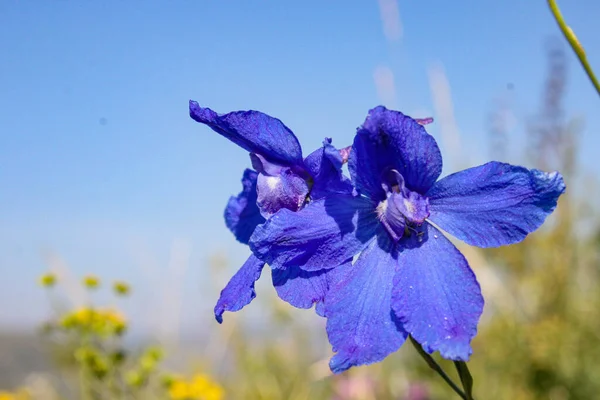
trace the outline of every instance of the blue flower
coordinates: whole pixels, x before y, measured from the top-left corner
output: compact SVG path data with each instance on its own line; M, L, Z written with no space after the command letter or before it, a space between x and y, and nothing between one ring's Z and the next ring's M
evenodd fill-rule
M443 230L471 245L482 247L494 247L519 242L539 227L556 206L558 198L566 189L560 173L546 173L498 162L492 162L450 175L438 181L442 168L442 158L434 138L428 134L420 121L380 106L370 111L366 121L357 131L349 158L349 171L356 191L352 193L331 193L295 212L282 208L256 229L248 242L255 256L289 278L302 274L320 276L320 286L314 285L313 290L325 290L324 300L318 304L318 311L327 318L326 329L335 354L330 363L331 371L340 372L351 367L380 361L400 347L409 333L430 353L438 350L444 358L467 361L472 353L470 343L475 334L484 303L478 282L464 257L439 229ZM293 296L303 298L301 293L294 292Z
M245 169L242 179L243 191L229 199L224 215L226 225L241 243L247 244L255 228L280 209L294 212L304 207L307 202L317 200L329 194L348 194L353 192L353 184L340 172L347 151L338 151L331 143L331 139L325 139L322 147L303 159L300 145L294 133L277 119L257 111L239 111L220 115L208 108L202 108L196 101L189 101L189 114L195 121L205 124L218 133L250 152L250 159L255 170ZM239 311L256 297L255 282L260 278L265 262L251 255L223 289L214 310L217 321L221 323L224 311ZM325 289L309 291L311 286L323 287L325 278L308 273L298 268L291 268L284 271L273 271L272 279L280 297L298 307L309 308L316 302L322 301L325 294ZM303 294L299 300L296 295L300 290Z

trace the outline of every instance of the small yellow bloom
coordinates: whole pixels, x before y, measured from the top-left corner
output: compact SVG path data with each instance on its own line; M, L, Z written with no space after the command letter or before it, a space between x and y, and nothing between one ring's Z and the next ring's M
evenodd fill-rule
M113 333L117 335L121 335L125 331L127 327L127 323L125 317L117 311L112 309L108 309L100 312L101 318L101 324L104 329L105 333L109 334Z
M171 383L169 390L169 395L172 400L185 400L191 398L191 393L190 388L187 382L180 380L176 380Z
M96 276L92 275L88 275L83 278L83 285L89 289L96 289L100 284L100 279Z
M189 382L175 378L169 384L169 396L171 400L222 400L224 393L223 389L207 375L201 374L196 374Z
M89 329L95 319L95 312L92 308L82 307L66 314L62 318L60 322L61 326L65 329L73 329L82 328Z
M116 294L120 296L124 296L128 295L131 291L131 289L130 285L125 282L121 281L115 281L113 284L113 289Z
M57 276L52 273L48 273L41 275L39 279L39 283L42 287L46 287L48 288L53 287L56 283L56 277Z
M0 389L0 400L30 400L31 398L29 391L26 389L20 389L14 392L2 391Z

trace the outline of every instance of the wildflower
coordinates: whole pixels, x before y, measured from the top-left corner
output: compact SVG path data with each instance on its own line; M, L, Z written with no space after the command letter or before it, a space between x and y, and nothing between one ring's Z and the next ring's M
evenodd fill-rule
M40 276L39 280L39 284L43 287L49 288L54 286L56 283L57 279L55 274L51 273L47 273Z
M130 293L131 289L130 285L125 282L121 281L115 281L113 284L113 290L117 295L124 296L128 295Z
M104 334L108 335L112 334L119 335L123 334L127 328L127 322L124 316L119 312L115 310L111 309L103 310L99 315L99 331Z
M205 124L218 133L250 152L251 163L255 170L248 169L244 171L242 182L243 189L239 195L230 198L224 214L226 225L240 242L246 244L257 226L261 224L278 210L286 209L293 213L305 206L307 202L322 198L329 193L352 193L352 183L341 174L342 155L331 143L331 139L325 139L323 146L303 159L301 146L293 132L277 119L256 111L241 111L220 115L209 109L200 107L196 101L190 101L190 116L198 122ZM229 282L223 290L215 308L215 315L218 322L222 322L222 314L226 311L237 311L252 301L256 295L254 285L259 278L265 263L252 254ZM285 290L279 292L283 299L288 294Z
M186 381L180 380L174 380L169 387L169 395L171 399L176 400L185 400L191 398L190 388Z
M169 397L174 400L190 400L194 399L203 400L221 400L224 395L223 389L209 377L203 374L197 374L189 381L175 377L171 377L168 386Z
M0 400L28 400L32 398L29 391L25 388L22 388L12 392L0 390Z
M83 278L83 283L86 288L91 289L96 289L100 284L100 279L97 277L93 275L88 275Z
M307 291L325 292L324 301L318 304L318 312L327 318L326 330L335 353L329 367L337 373L354 366L378 362L399 348L409 333L429 354L437 350L444 358L467 361L472 351L469 343L475 335L484 302L479 285L465 258L437 227L472 245L483 247L494 247L519 242L539 227L556 206L558 198L566 189L560 173L546 173L498 162L492 162L450 175L438 181L442 168L442 158L436 142L418 121L380 106L371 110L365 122L357 131L349 158L349 172L358 194L334 194L310 203L296 213L282 209L261 225L257 226L249 242L255 256L277 270L319 277L318 285L306 285ZM302 297L304 293L296 291L293 296Z
M88 332L92 332L102 336L120 335L127 329L127 323L124 317L117 311L110 309L101 309L97 310L89 307L82 307L66 314L61 319L60 324L64 330L82 330Z

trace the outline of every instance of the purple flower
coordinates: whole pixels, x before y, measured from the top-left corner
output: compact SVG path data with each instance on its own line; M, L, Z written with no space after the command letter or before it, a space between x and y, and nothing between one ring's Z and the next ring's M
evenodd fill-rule
M350 181L342 175L343 153L335 149L330 139L325 139L323 146L303 159L300 145L295 135L279 120L257 111L239 111L220 115L208 108L202 108L196 101L189 101L189 114L195 121L205 124L218 133L250 152L251 162L256 171L246 168L242 178L243 191L229 199L224 215L226 224L238 241L247 244L254 229L281 208L293 212L301 209L309 201L314 201L332 193L347 194L352 193L353 187ZM322 301L325 293L324 276L304 271L298 267L273 272L273 282L281 298L299 307L308 308L315 302ZM226 311L238 311L256 298L255 283L259 278L265 263L252 254L225 287L215 307L215 316L218 322L222 322L222 314ZM297 299L296 294L300 290L304 291L301 299ZM319 288L311 291L313 284Z
M320 313L327 318L327 333L335 354L330 363L331 370L337 373L354 366L377 362L398 349L410 333L429 353L439 351L444 358L467 361L472 351L470 343L475 334L484 303L478 283L465 258L438 228L442 229L469 244L481 247L493 247L519 242L540 226L556 206L558 198L566 189L560 173L548 173L497 162L492 162L450 175L438 181L442 168L442 158L434 138L428 134L420 121L380 106L371 110L365 122L358 130L349 156L349 171L356 191L352 193L330 193L318 200L313 201L297 212L282 208L255 230L248 242L255 256L283 275L317 275L320 285L311 286L314 291L325 290L324 301L318 304ZM295 291L293 296L302 298L302 293Z

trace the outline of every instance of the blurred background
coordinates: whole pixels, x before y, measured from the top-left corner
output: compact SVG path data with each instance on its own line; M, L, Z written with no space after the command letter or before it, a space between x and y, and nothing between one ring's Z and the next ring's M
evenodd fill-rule
M79 398L327 399L446 399L454 396L408 345L381 363L333 377L326 366L331 355L322 320L311 311L295 309L276 298L267 269L257 286L257 300L237 314L226 314L223 325L216 324L212 311L220 290L250 253L225 228L221 214L229 197L241 191L241 173L250 163L246 152L188 117L189 98L222 113L253 108L279 118L299 136L305 155L316 149L327 135L339 148L349 145L370 108L382 104L417 118L435 117L427 129L439 142L445 162L443 175L493 159L563 173L568 189L544 227L520 244L505 248L481 250L458 244L478 276L486 302L470 365L475 381L474 394L481 399L593 399L600 390L600 290L600 223L598 201L600 100L559 31L544 1L465 2L392 0L305 2L172 0L146 1L2 0L0 12L0 398L72 399ZM600 69L599 2L586 0L561 4L564 15L586 49L591 65ZM116 279L131 285L125 292L112 285Z

